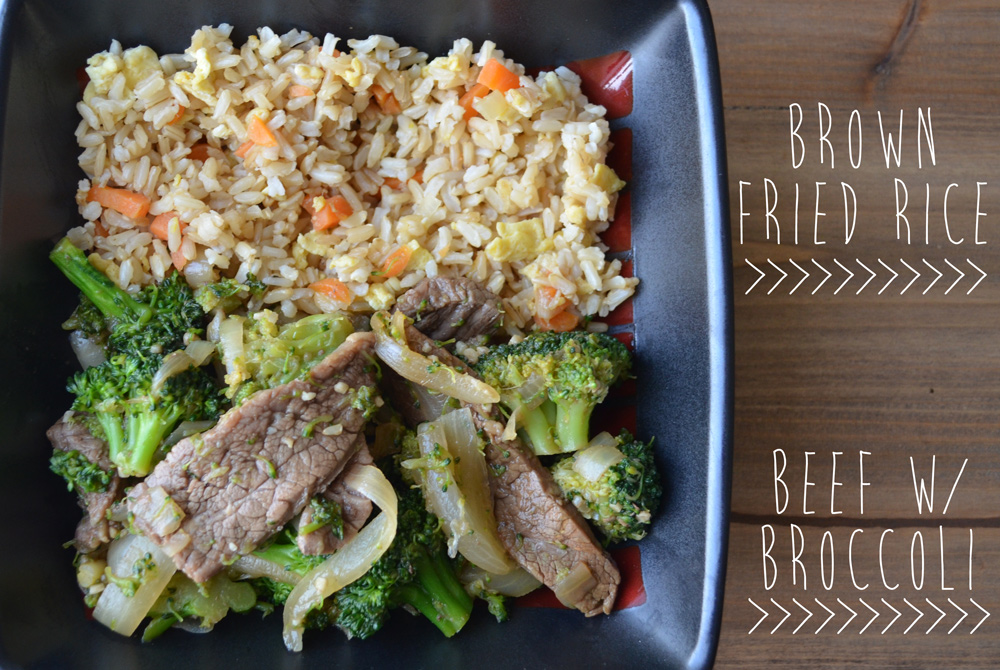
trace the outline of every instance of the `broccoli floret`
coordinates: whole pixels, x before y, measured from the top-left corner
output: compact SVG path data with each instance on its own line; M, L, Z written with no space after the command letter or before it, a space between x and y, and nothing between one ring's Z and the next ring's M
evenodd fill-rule
M79 493L95 493L107 491L112 475L90 461L78 451L74 450L68 452L55 450L50 460L50 469L66 481L68 490L75 490Z
M608 468L595 482L582 477L573 467L580 453L562 459L552 467L552 474L565 495L600 532L609 543L642 539L646 534L653 515L658 508L662 492L662 485L655 464L652 439L647 443L635 439L625 430L617 439L617 447L623 456L622 460Z
M603 401L612 385L627 375L631 362L630 354L623 344L610 335L580 332L538 332L528 336L519 343L495 347L479 359L475 368L484 381L495 387L501 395L501 402L509 412L515 413L516 426L524 431L536 455L548 455L575 451L587 445L590 439L589 422L594 407Z
M325 527L329 527L333 536L343 540L344 524L341 506L334 500L321 496L314 496L309 503L312 514L310 522L299 526L299 534L304 535L314 532Z
M142 640L146 642L153 640L175 624L185 620L196 621L201 629L207 632L230 611L243 612L253 607L257 599L253 586L245 582L235 582L220 574L201 584L196 584L179 571L172 578L149 612L151 620L143 631Z
M190 368L159 382L155 379L166 355L184 347L188 338L201 332L205 317L184 278L176 273L157 285L146 287L135 297L120 289L92 265L81 250L63 238L49 257L103 316L109 333L106 347L107 361L75 375L69 382L68 390L75 395L73 409L85 413L83 420L94 435L108 442L111 459L122 476L145 476L151 469L163 439L183 420L215 420L225 407L213 379L204 368ZM95 321L90 307L82 301L81 308L88 316L88 323Z
M364 576L333 594L330 609L334 616L334 623L350 637L366 638L380 629L393 609L406 605L416 609L435 625L447 637L451 637L463 627L471 613L472 599L464 589L456 574L456 563L448 556L446 539L435 516L427 510L423 496L419 489L409 488L400 482L395 482L398 496L398 526L396 536L388 550ZM382 470L395 474L395 467Z
M241 306L250 295L257 296L262 294L266 288L264 284L250 274L244 284L229 278L199 287L194 293L194 298L201 306L204 312L210 312L217 308L221 308L228 313Z
M190 368L169 378L158 388L154 388L154 377L162 362L161 355L142 360L118 353L101 364L77 373L70 381L67 389L76 396L72 408L85 414L83 420L93 434L107 441L111 460L123 477L147 475L151 470L162 442L181 421L215 420L223 409L223 403L214 381L203 368Z
M229 321L240 325L233 336L223 334L220 344L222 358L227 367L226 383L230 386L226 393L229 397L244 399L257 390L271 388L303 377L320 361L335 350L354 331L350 319L343 314L320 314L312 315L280 327L276 325L277 315L266 309L247 317L229 316ZM242 336L241 343L233 340ZM245 390L246 385L251 385L251 389ZM225 330L231 329L224 323Z
M90 338L103 343L106 340L109 328L108 320L98 307L81 292L79 303L69 319L62 324L63 329L69 331L79 330Z
M253 552L254 555L281 566L290 576L289 582L297 581L297 577L301 577L326 560L329 555L305 555L299 550L296 540L297 535L293 528L288 527L274 535L269 543Z

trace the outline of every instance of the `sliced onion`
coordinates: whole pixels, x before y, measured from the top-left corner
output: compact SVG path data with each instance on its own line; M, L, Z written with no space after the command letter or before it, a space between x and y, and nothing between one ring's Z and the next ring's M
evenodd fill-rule
M501 398L495 389L469 374L462 373L442 363L435 361L413 350L405 342L405 328L401 325L405 316L399 311L394 318L393 329L401 339L395 339L387 327L389 316L385 311L374 314L370 322L376 337L375 351L385 363L403 377L414 383L469 403L490 404L498 402Z
M418 471L424 493L449 538L449 546L452 556L457 551L472 563L492 573L505 574L515 566L498 537L488 479L488 470L469 408L446 413L439 421L421 425L418 432L418 442L424 459L434 459L432 466ZM439 445L443 453L435 455L434 451ZM447 460L447 464L441 463L441 455Z
M502 398L508 405L522 405L527 409L533 409L539 406L547 399L547 395L543 392L546 388L546 381L540 374L532 373L524 383L517 387L503 393Z
M181 440L192 435L203 432L215 425L215 421L205 420L203 421L185 421L178 425L170 435L166 438L162 444L162 448L166 449L176 444Z
M70 344L82 368L84 369L102 364L106 359L106 353L104 347L81 331L75 330L70 333L69 338Z
M238 362L244 358L243 324L244 318L236 316L231 316L221 321L219 328L219 343L223 361L228 376L238 372Z
M365 526L355 537L340 548L328 559L305 575L292 590L286 601L283 613L283 638L289 651L301 651L304 620L307 614L322 603L325 598L364 575L388 548L395 536L397 523L397 498L391 485L380 470L373 466L362 466L347 476L344 483L350 489L372 500L382 511L376 518Z
M146 554L150 554L154 568L147 570L143 576L143 580L132 597L127 597L115 583L109 583L102 592L93 613L94 618L116 633L130 637L155 603L177 569L172 560L149 539L136 535L127 535L114 541L109 549L108 566L116 577L132 577L136 561L142 561Z
M553 589L555 595L562 604L571 608L575 608L577 603L593 590L597 583L586 563L580 562L575 565L564 578L557 581Z
M616 446L600 443L593 446L589 446L576 454L572 468L587 481L594 482L601 478L608 469L624 459L623 453Z
M196 339L189 343L184 352L193 360L195 366L203 366L212 356L216 351L215 343L206 340Z
M293 571L286 569L281 565L255 555L252 553L238 557L231 567L242 577L251 578L266 577L276 581L295 585L301 580L299 575Z
M472 584L479 581L488 590L510 597L519 597L531 592L540 587L542 583L521 567L517 567L502 575L490 573L470 563L464 567L459 579L465 584Z
M151 385L151 389L154 394L160 391L168 379L186 370L194 365L194 360L183 350L176 350L165 356L161 365L155 374Z
M608 445L617 447L618 441L612 434L606 431L603 431L592 438L589 443L588 446Z

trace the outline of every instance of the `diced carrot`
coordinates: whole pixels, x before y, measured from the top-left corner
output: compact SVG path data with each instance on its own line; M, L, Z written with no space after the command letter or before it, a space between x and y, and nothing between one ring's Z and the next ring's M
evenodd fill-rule
M423 169L421 168L415 172L411 179L419 184L423 184Z
M330 205L324 200L324 205L320 208L316 210L312 217L312 222L314 230L320 231L335 227L339 223L340 219Z
M345 197L337 195L327 199L327 204L331 206L340 219L342 219L350 216L354 213L353 209Z
M534 319L542 330L557 332L566 332L574 330L579 323L579 318L572 312L567 309L557 313L550 318L546 319L536 315Z
M179 246L178 249L170 253L173 264L178 271L182 271L186 265L188 261L182 252Z
M512 72L497 59L491 58L483 67L477 79L477 84L482 84L492 90L503 92L520 87L520 81L518 75Z
M174 218L178 218L180 227L182 234L187 224L180 220L177 212L169 211L156 216L151 223L149 229L151 234L163 241L167 241L169 236L168 228L170 220Z
M335 48L332 54L334 58L338 57L342 55L342 53L340 50Z
M274 147L278 146L278 142L274 134L268 126L263 122L259 116L253 115L248 124L247 135L248 139L258 146L267 147Z
M412 255L412 250L406 246L401 246L391 253L385 260L381 270L380 275L386 277L396 277L404 271Z
M102 237L107 237L109 234L99 220L94 220L94 231L97 236Z
M254 146L254 141L249 140L241 144L234 152L235 155L240 158L245 158L250 149Z
M554 314L562 309L566 301L564 296L556 289L550 286L540 286L536 288L536 312L543 317Z
M466 110L462 118L467 121L472 118L480 116L479 112L473 107L474 100L483 97L489 93L490 89L483 84L477 83L459 99L459 104Z
M352 298L350 290L343 282L331 277L320 280L309 285L312 290L318 294L345 305L350 303Z
M314 95L314 91L307 86L295 84L290 86L288 89L288 94L290 98L302 97Z
M384 184L394 190L399 190L402 186L402 182L398 178L392 177L384 177Z
M375 97L379 106L384 113L394 115L400 114L402 110L398 101L391 91L387 91L379 85L375 84L370 88Z
M205 162L209 156L209 144L202 142L192 146L188 154L188 158Z
M169 121L167 125L173 125L180 121L184 114L187 109L183 106L178 104L178 110L176 114L171 121Z
M87 202L98 202L103 207L112 209L132 219L141 218L147 214L151 203L147 196L125 189L97 186L92 186L87 197Z

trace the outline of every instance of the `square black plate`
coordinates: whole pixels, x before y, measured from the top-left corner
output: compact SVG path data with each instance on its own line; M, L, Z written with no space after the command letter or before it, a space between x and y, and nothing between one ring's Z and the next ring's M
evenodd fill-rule
M715 654L724 584L731 458L732 340L729 228L720 88L711 22L705 2L510 1L473 0L312 2L231 0L119 1L13 0L0 4L0 84L6 91L0 186L0 295L2 350L0 405L4 437L0 444L0 505L7 529L0 557L0 666L34 668L384 667L401 663L406 667L709 667ZM639 433L655 437L667 486L663 509L651 535L641 544L646 604L588 620L575 611L517 608L508 624L494 625L482 611L456 639L446 640L423 621L399 613L375 639L348 642L335 632L307 635L305 653L293 657L282 646L280 617L231 616L207 636L171 632L149 646L113 634L86 618L70 564L71 550L61 548L78 518L70 496L46 468L50 449L43 432L69 403L63 384L75 365L59 326L76 298L46 258L53 241L78 220L73 195L79 177L73 131L77 123L77 68L116 37L126 46L148 44L159 52L182 51L195 27L231 22L241 38L261 25L362 38L379 31L433 54L446 52L454 38L492 39L511 57L531 68L628 50L634 59L634 110L613 125L633 129L632 236L635 272L642 282L634 302Z

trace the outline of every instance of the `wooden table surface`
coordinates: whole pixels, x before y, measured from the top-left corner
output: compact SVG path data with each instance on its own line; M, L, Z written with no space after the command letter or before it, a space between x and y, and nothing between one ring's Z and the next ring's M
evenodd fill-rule
M854 0L830 3L811 0L711 0L723 85L730 185L735 307L735 442L729 563L717 668L1000 668L1000 230L1000 3L996 0ZM929 487L932 465L936 476L932 509L918 510L914 473ZM897 194L906 188L910 241L902 222L897 240ZM901 159L886 161L878 112L885 131L896 137ZM858 205L852 235L845 241L845 190ZM801 108L800 146L792 136L796 104ZM820 160L820 108L829 139ZM766 213L774 201L777 227L766 228ZM921 111L931 132L917 131ZM775 484L775 459L785 472Z

